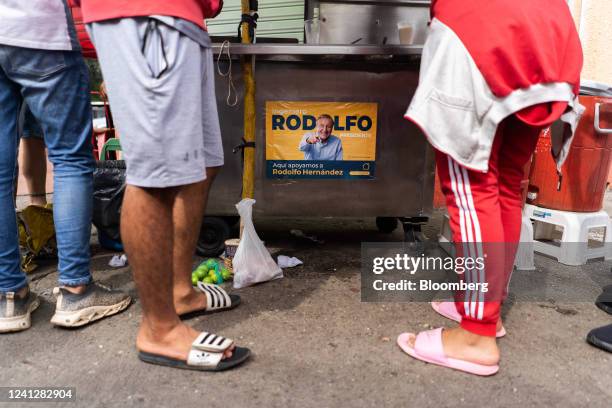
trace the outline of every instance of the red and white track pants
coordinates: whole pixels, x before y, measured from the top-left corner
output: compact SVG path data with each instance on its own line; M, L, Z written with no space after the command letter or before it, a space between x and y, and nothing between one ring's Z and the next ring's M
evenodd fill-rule
M484 268L469 270L461 276L465 282L488 283L488 292L470 291L457 293L455 298L457 309L462 316L461 327L476 334L495 337L496 323L500 314L500 307L507 294L507 287L513 267L514 259L520 237L522 201L521 182L524 177L524 167L529 160L535 148L541 128L528 126L512 115L499 125L492 148L488 172L473 171L461 166L449 156L436 150L436 159L442 190L445 196L457 255L474 259L481 257L484 261Z

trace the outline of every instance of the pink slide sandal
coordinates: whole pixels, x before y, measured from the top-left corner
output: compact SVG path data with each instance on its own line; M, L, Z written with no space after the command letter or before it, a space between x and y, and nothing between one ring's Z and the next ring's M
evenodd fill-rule
M461 322L462 317L457 310L454 302L450 301L443 301L439 302L433 301L431 303L432 308L439 314L449 319L459 323ZM500 330L496 332L496 338L500 338L505 336L507 334L505 329L503 326Z
M494 365L490 366L447 357L444 352L442 341L442 328L426 331L417 334L413 349L409 344L409 340L415 336L413 333L403 333L398 336L397 343L403 351L412 357L425 362L481 376L489 376L497 373L499 369L499 365Z

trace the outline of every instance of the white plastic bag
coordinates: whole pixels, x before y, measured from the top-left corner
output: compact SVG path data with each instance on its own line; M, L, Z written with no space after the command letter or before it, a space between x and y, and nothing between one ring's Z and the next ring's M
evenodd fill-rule
M295 257L291 257L283 255L279 255L277 258L277 263L280 268L289 268L301 265L304 263L302 261Z
M242 236L238 247L232 261L234 273L234 288L241 288L258 283L283 277L282 270L273 259L261 240L256 233L252 219L252 207L255 203L254 199L243 199L236 205L244 227Z

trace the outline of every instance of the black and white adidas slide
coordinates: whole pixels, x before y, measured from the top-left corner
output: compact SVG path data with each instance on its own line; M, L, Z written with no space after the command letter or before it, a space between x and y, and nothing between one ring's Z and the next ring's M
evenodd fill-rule
M187 361L180 360L147 352L140 351L138 354L139 359L148 363L176 368L203 371L221 371L233 368L245 362L250 357L250 352L249 348L237 347L233 349L231 358L222 359L225 351L234 343L233 340L221 336L206 332L202 332L192 344Z
M198 282L197 287L206 297L206 309L198 310L179 315L180 319L186 319L232 309L238 306L241 302L240 296L232 294L228 294L224 289L219 286L202 282Z

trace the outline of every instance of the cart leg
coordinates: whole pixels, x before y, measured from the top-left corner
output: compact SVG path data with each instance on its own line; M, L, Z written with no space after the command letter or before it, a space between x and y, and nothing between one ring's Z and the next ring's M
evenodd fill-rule
M428 217L403 217L399 219L402 224L404 231L404 241L413 249L419 251L423 251L425 248L425 244L426 238L422 231L422 226L428 222Z

